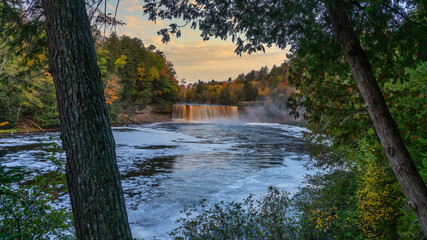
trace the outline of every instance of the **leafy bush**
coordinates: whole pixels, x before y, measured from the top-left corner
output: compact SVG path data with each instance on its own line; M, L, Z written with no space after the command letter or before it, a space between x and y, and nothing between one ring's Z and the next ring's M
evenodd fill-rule
M294 211L291 205L289 194L271 186L267 195L256 201L251 194L243 203L231 202L227 203L223 202L216 204L211 208L208 209L206 199L201 200L201 205L199 208L194 205L190 206L186 206L182 212L187 216L178 220L181 225L170 234L174 239L298 239L298 233L299 229Z
M31 176L30 173L23 168L18 167L10 169L0 165L0 239L48 239L52 238L59 239L72 239L72 225L71 221L72 217L71 213L65 208L58 209L52 206L53 201L57 198L58 194L65 192L66 190L64 169L61 160L54 155L61 149L54 143L49 143L46 151L50 153L44 157L53 165L54 169L50 173L35 176Z

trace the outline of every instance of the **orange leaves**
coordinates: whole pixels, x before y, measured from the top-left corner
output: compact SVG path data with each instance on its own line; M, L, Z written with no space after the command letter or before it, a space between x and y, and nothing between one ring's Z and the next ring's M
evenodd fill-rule
M315 221L316 223L315 227L325 232L333 225L335 219L339 218L338 217L337 213L336 215L337 208L334 203L329 209L321 210L311 209L310 212L314 216L310 219Z
M154 92L153 90L153 94L156 96L159 96L163 94L163 92L159 90L155 90Z
M386 93L384 93L384 97L385 99L389 98L389 95Z
M2 127L9 124L9 122L7 121L5 122L0 122L0 127Z
M261 96L268 96L270 93L270 89L267 87L262 87L258 88L258 95Z
M115 101L119 99L119 94L122 89L122 87L118 84L119 78L115 75L110 75L106 82L104 90L105 98L106 103L110 105L114 103Z
M279 85L279 86L281 89L286 90L286 87L288 80L285 80L285 82L281 82Z
M168 69L164 68L162 70L161 68L160 75L160 76L164 76L163 77L167 76L167 70Z
M25 64L28 67L34 67L41 64L46 64L47 58L45 54L37 54L32 56L31 57L31 58L24 56L21 58L21 62Z

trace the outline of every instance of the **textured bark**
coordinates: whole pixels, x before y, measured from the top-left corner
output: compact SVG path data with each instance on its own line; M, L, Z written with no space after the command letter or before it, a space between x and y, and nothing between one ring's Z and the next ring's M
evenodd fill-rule
M42 0L46 18L49 49L51 59L50 68L54 79L61 123L61 137L67 160L66 169L68 186L74 218L74 223L78 239L132 239L130 231L115 153L115 144L109 124L100 73L97 63L91 31L84 0Z
M332 22L337 39L344 53L349 64L354 78L357 83L360 92L365 102L366 108L381 144L405 195L409 204L415 212L423 232L427 235L427 189L402 139L396 124L390 113L380 89L377 83L369 61L353 29L345 10L344 3L340 0L331 0L327 5L330 18Z

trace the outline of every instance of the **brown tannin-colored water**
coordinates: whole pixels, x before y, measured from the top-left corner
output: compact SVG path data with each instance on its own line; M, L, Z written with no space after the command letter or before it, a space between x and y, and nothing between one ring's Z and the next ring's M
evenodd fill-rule
M181 105L173 105L172 114L174 120L179 121L208 121L214 119L225 119L233 121L238 119L238 106L207 105L188 105L183 104Z

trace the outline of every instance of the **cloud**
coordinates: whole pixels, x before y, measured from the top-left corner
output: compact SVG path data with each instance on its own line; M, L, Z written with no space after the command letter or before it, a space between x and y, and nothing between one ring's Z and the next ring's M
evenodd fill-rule
M162 43L161 38L161 37L156 34L156 35L149 38L148 37L148 41L146 41L150 44L152 44L156 46L156 47L160 47L164 48L165 45Z
M111 4L107 4L107 9L111 10L115 10L115 6L114 8Z
M286 58L286 51L275 47L266 49L266 53L260 52L249 55L243 53L241 57L234 53L236 46L230 42L216 41L188 40L187 38L173 39L167 44L161 43L161 36L153 35L147 38L142 38L146 46L151 44L155 45L160 51L164 52L168 60L172 62L179 78L184 78L189 82L195 82L199 79L205 81L209 81L213 79L220 81L226 80L230 77L234 78L243 73L247 73L254 69L258 70L262 67L266 66L270 68L274 65L281 65ZM124 34L135 37L135 35L125 30ZM141 35L136 37L141 37L145 32L141 31Z
M143 9L142 11L142 6L140 5L130 5L126 6L121 6L119 7L123 9L121 10L123 10L133 13L136 11L140 11L142 14Z
M129 30L138 29L143 29L144 27L159 28L159 29L165 25L166 23L163 21L159 20L155 23L151 21L147 20L144 19L139 16L135 16L129 15L124 17L124 22L125 22L127 26L126 26Z
M187 26L181 30L182 34L182 38L171 37L171 41L167 44L161 43L161 36L157 36L157 31L167 26L171 21L157 21L157 24L147 20L147 16L129 14L129 10L123 10L121 5L119 9L119 15L123 18L126 23L119 32L119 36L123 34L142 39L146 46L152 44L165 53L166 57L174 64L178 78L186 78L188 82L194 82L200 79L204 81L209 81L213 79L220 81L226 80L229 76L233 78L242 73L247 73L253 69L258 70L265 65L270 68L275 64L280 66L286 58L286 51L275 47L266 50L265 54L261 52L250 55L244 53L241 58L234 53L236 46L230 41L221 41L217 39L212 39L206 42L201 40L199 31L194 30ZM141 7L138 0L124 0L124 6L134 6Z
M142 3L138 0L125 0L121 2L120 3L120 7L121 11L133 12L132 13L136 11L141 11L142 13L142 9L143 3Z
M190 41L181 43L173 42L167 45L155 45L163 51L164 51L168 59L172 61L180 78L185 78L190 82L194 82L199 79L206 81L213 79L220 81L225 80L229 77L235 78L239 73L246 73L254 69L257 70L264 66L271 68L274 64L279 65L285 60L286 51L275 48L266 49L266 53L261 52L250 55L244 53L241 57L234 54L235 44L228 42L219 42Z
M131 4L135 5L136 4L140 4L140 1L138 0L123 0L122 3L125 4Z
M146 22L142 20L142 19L137 16L125 16L124 21L126 24L126 28L130 30L144 30L144 26L146 26Z

